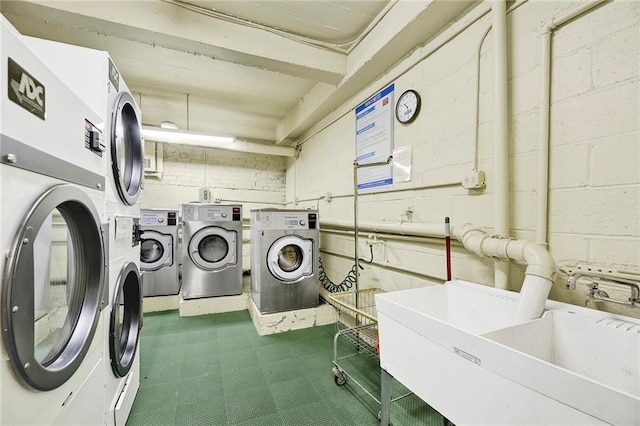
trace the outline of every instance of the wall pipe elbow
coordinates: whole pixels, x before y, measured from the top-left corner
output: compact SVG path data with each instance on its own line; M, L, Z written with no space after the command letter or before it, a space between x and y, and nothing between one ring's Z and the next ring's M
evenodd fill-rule
M556 271L556 267L555 262L551 256L545 248L533 242L522 240L518 240L495 237L487 235L483 230L474 227L467 223L460 228L454 227L451 234L462 243L466 249L480 256L504 259L511 259L528 265L524 274L537 276L551 281L555 281Z

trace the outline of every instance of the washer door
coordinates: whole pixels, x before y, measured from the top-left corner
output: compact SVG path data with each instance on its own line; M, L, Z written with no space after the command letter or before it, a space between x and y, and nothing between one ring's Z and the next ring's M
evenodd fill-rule
M313 244L312 240L304 239L300 237L288 235L277 239L270 247L267 254L267 266L272 275L282 281L287 282L294 282L313 273L313 261L312 257L313 251Z
M126 205L134 205L137 201L142 188L144 146L141 134L141 124L134 100L128 92L122 92L117 97L115 101L111 119L110 149L111 157L111 167L116 188L121 201Z
M131 369L138 345L139 333L142 326L142 295L140 274L136 265L132 261L124 264L118 276L114 293L111 303L111 309L109 335L109 346L112 370L116 377L125 377Z
M141 235L141 241L140 264L141 270L146 271L154 271L164 267L168 267L173 265L173 239L172 235L160 233L156 231L144 230Z
M195 233L189 242L188 251L190 258L195 265L204 270L211 271L222 269L228 265L234 265L237 263L236 256L236 243L238 236L236 231L230 231L223 228L213 226L209 226L201 229Z
M93 339L99 318L104 280L105 255L99 215L92 201L84 191L73 185L56 185L43 193L33 204L20 224L9 253L3 277L2 296L2 324L4 345L16 377L26 386L41 391L49 391L62 385L76 372L83 360Z

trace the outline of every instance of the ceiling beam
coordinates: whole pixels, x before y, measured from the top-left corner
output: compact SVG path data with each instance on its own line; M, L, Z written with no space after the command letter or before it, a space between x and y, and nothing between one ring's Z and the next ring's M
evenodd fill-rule
M27 16L48 22L96 33L109 35L194 54L203 55L224 61L277 72L311 80L335 84L341 80L346 72L346 55L321 48L303 44L270 32L224 21L204 15L164 1L44 1L33 0L11 1L2 0L1 12L21 16Z
M427 2L398 2L380 22L349 55L347 72L341 82L334 86L320 84L299 102L296 106L278 125L276 131L276 143L286 145L292 143L310 128L357 94L378 78L390 70L393 66L419 46L435 36L472 5L473 1L432 0Z

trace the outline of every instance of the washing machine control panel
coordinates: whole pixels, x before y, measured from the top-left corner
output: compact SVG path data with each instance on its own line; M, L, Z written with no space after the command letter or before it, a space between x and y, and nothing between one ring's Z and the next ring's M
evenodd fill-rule
M154 211L142 210L141 213L140 222L142 226L177 226L177 219L178 211Z
M262 214L260 220L261 229L286 230L298 230L317 229L317 213L299 212L283 212L279 213L270 213Z
M242 221L242 215L241 206L237 205L218 205L208 204L206 205L183 205L183 220L188 221L198 220L201 221Z

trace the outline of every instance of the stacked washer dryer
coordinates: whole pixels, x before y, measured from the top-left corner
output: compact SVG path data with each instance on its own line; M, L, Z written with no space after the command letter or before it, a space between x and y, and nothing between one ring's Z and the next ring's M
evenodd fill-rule
M103 148L100 144L100 117L66 86L26 45L23 37L1 16L1 88L0 155L1 233L2 303L1 307L3 360L0 364L0 424L20 425L71 424L96 425L105 421L101 397L104 387L103 351L104 345L101 306L105 301L105 251L102 230L105 178Z
M180 288L178 273L178 258L177 254L178 236L178 209L142 209L140 223L141 237L141 269L144 275L143 297L171 295L178 295Z
M316 307L319 302L318 273L319 263L319 223L317 211L309 210L260 209L251 211L251 292L253 300L260 313L271 313Z
M103 172L107 176L103 200L105 219L108 225L108 293L109 307L102 312L105 317L105 361L104 366L106 377L104 405L107 425L125 424L140 384L138 348L139 331L142 324L142 282L139 270L140 260L139 229L140 205L138 200L142 188L144 143L141 134L140 112L129 90L107 52L89 49L32 38L27 42L64 82L93 108L104 122L105 159L106 163Z
M182 205L183 225L183 236L182 249L183 253L182 276L182 299L190 299L217 296L238 295L242 293L242 207L238 205L229 205L186 203Z

